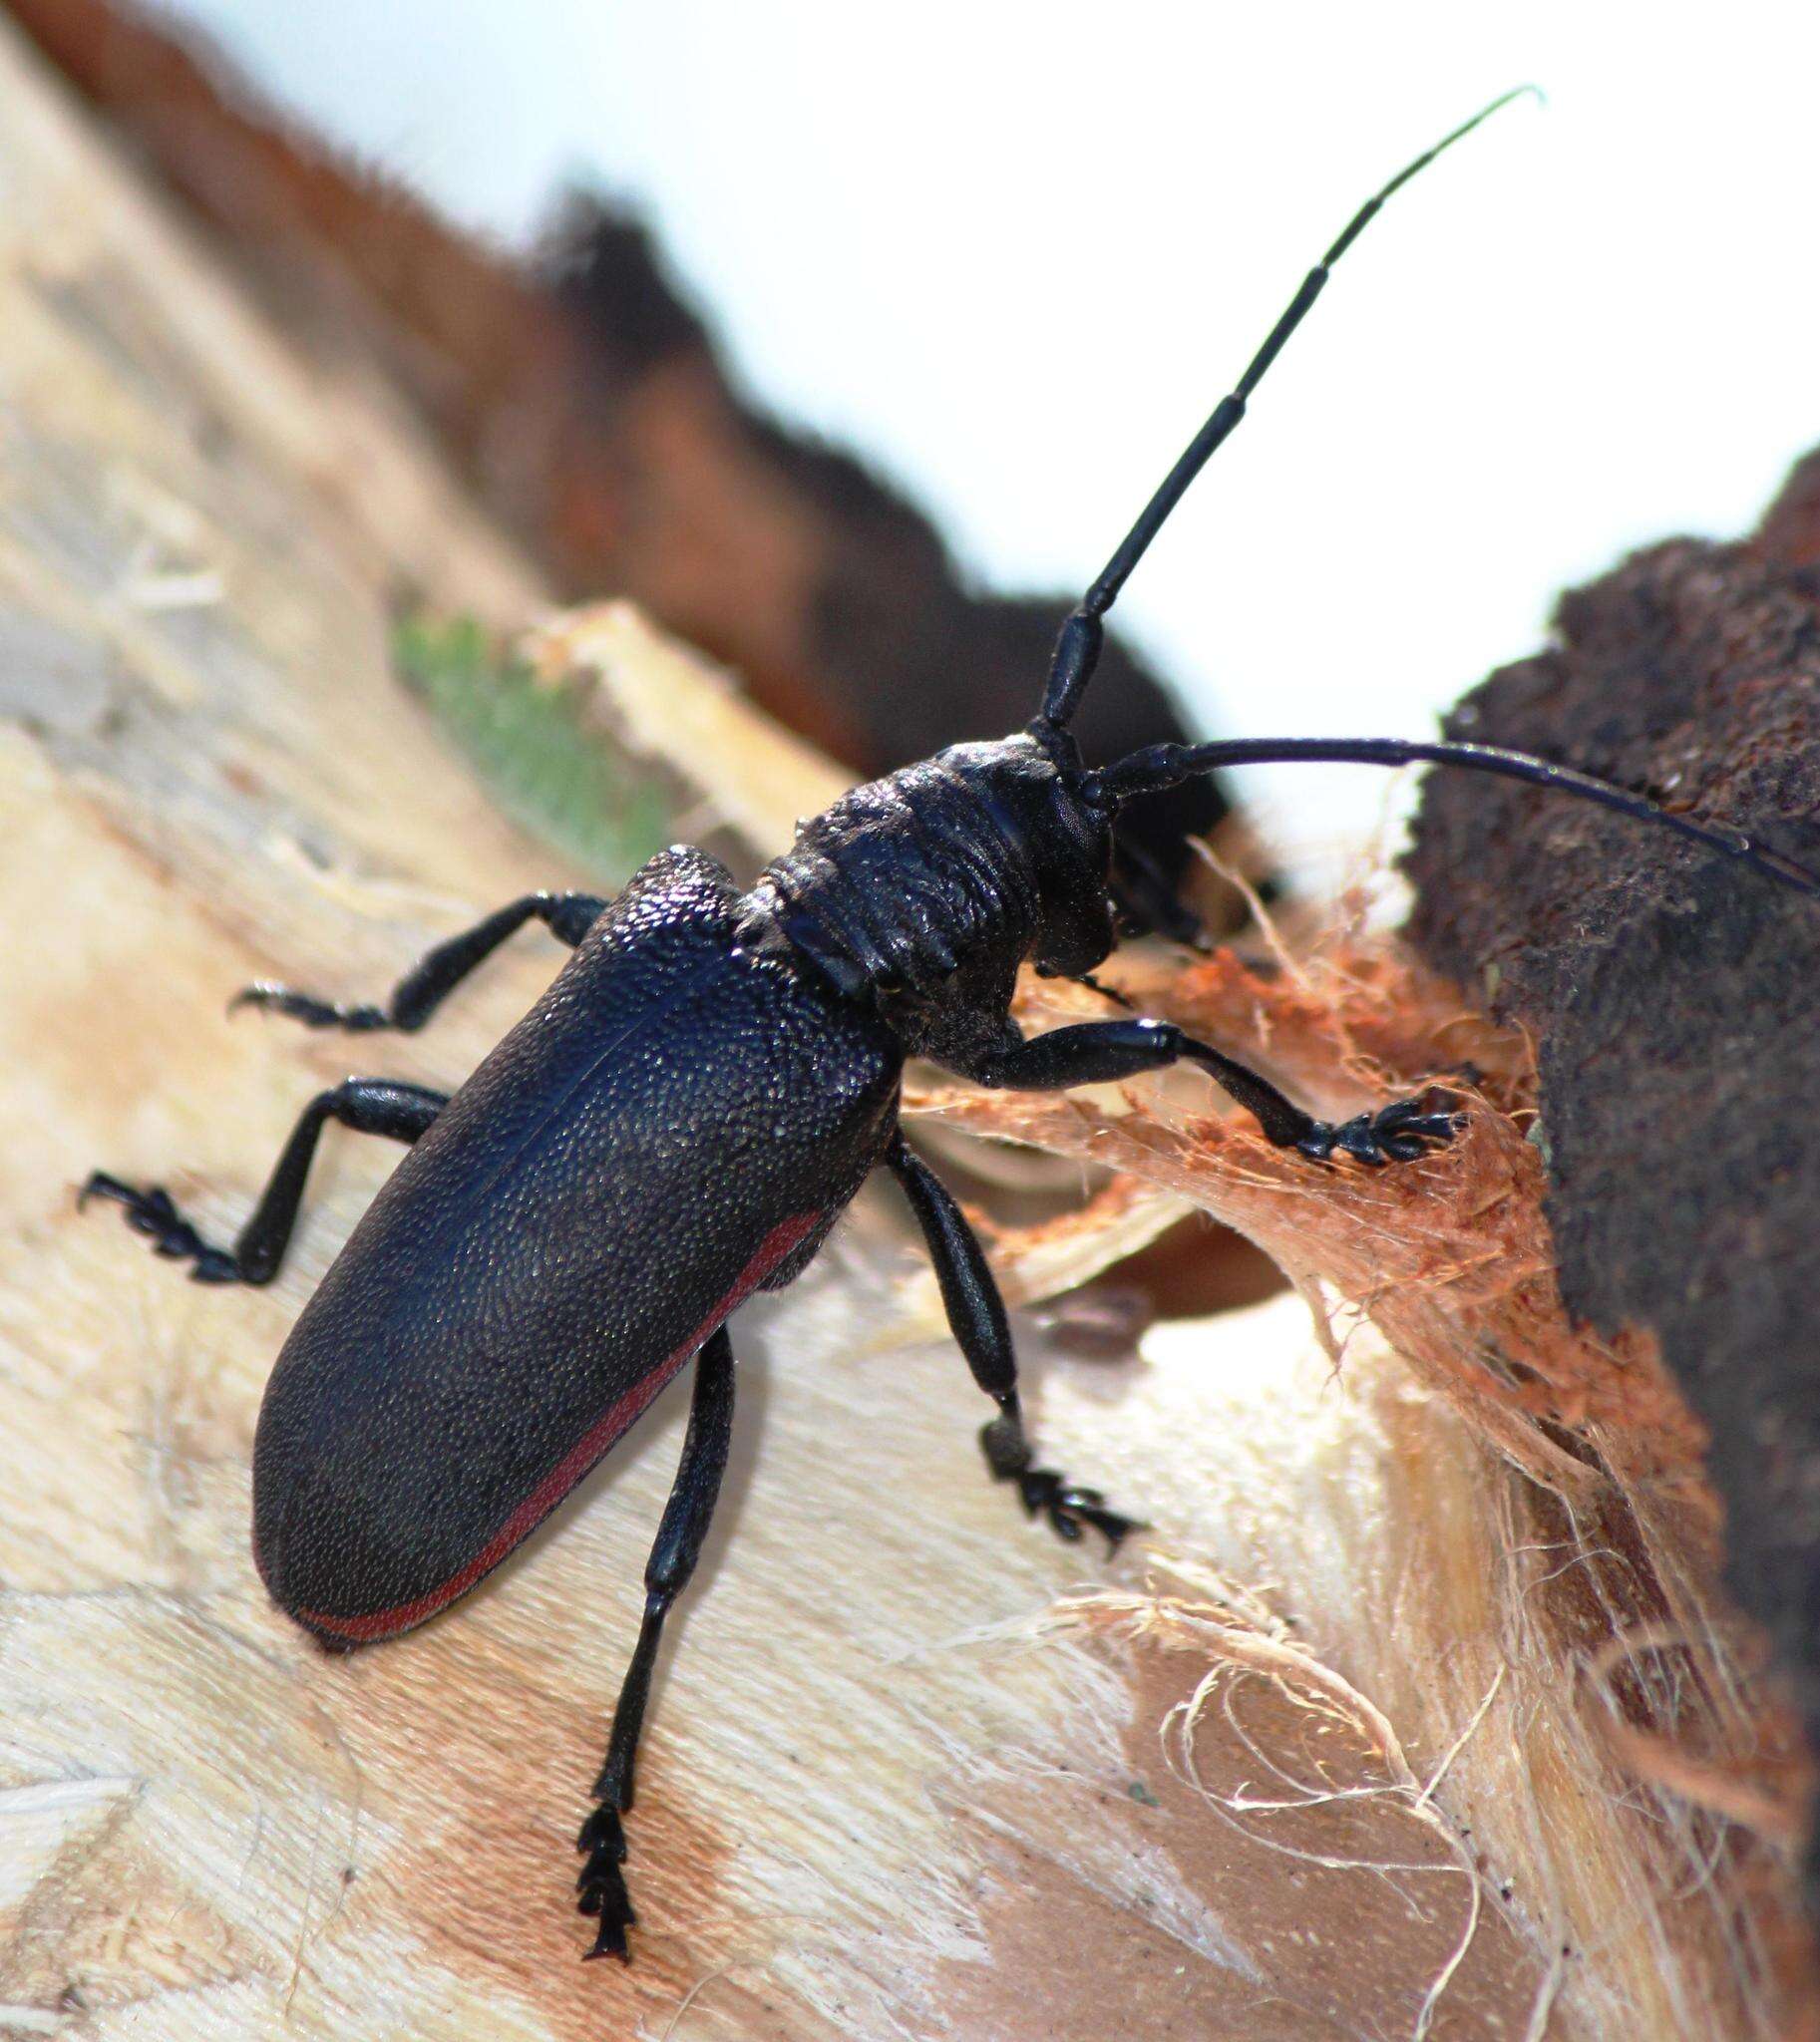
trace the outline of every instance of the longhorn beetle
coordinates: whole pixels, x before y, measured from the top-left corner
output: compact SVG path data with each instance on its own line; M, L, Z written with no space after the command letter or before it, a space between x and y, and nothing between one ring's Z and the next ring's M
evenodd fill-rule
M647 1566L644 1614L579 1842L579 1907L599 1920L590 1955L625 1956L633 1912L622 1872L638 1739L664 1618L695 1567L728 1457L735 1375L726 1319L754 1290L782 1288L803 1270L875 1167L894 1173L926 1239L956 1342L997 1413L980 1434L989 1470L1068 1540L1090 1527L1116 1545L1133 1522L1036 1460L1023 1425L1007 1315L980 1247L954 1200L898 1132L900 1073L907 1056L926 1057L983 1086L1041 1090L1114 1082L1189 1059L1256 1117L1269 1141L1311 1160L1397 1164L1449 1139L1457 1120L1441 1101L1406 1100L1336 1125L1315 1120L1255 1072L1170 1023L1127 1015L1024 1038L1009 1012L1018 967L1082 979L1115 947L1110 832L1123 804L1225 765L1297 760L1466 767L1577 796L1664 827L1811 894L1820 877L1745 837L1540 758L1471 743L1300 739L1158 745L1088 771L1068 728L1101 650L1104 615L1183 494L1243 417L1251 396L1348 248L1389 196L1516 93L1456 129L1367 200L1315 267L1060 630L1039 713L1020 734L957 746L851 792L814 820L743 895L719 861L688 847L661 851L611 901L576 892L531 894L432 950L381 1005L338 1005L279 984L254 984L236 1000L321 1028L414 1030L511 933L535 918L575 953L546 993L453 1097L411 1083L352 1077L308 1105L232 1250L205 1243L162 1189L138 1190L98 1172L83 1191L121 1201L131 1224L202 1282L270 1282L286 1250L319 1135L328 1121L411 1145L292 1328L265 1391L253 1452L253 1553L271 1595L326 1644L347 1648L405 1633L475 1586L539 1524L691 1359L694 1395L678 1472Z

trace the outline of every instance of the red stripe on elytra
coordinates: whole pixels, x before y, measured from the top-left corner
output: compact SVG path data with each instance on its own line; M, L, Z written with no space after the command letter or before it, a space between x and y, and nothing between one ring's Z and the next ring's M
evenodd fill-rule
M785 1219L767 1235L728 1293L686 1341L625 1392L561 1459L477 1555L437 1587L416 1599L365 1615L339 1616L311 1610L296 1611L297 1619L313 1629L351 1642L370 1642L410 1628L460 1596L501 1561L581 1479L724 1320L819 1223L824 1214L818 1210Z

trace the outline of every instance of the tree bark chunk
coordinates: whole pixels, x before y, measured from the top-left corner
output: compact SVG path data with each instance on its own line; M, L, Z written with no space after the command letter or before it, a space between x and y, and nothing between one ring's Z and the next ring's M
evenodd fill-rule
M1409 871L1419 893L1409 932L1426 960L1540 1038L1540 1142L1550 1170L1547 1203L1568 1308L1608 1334L1648 1328L1710 1434L1709 1468L1726 1510L1726 1577L1737 1601L1768 1629L1814 1742L1820 1742L1820 1342L1816 1342L1815 1242L1820 1230L1820 906L1736 867L1575 803L1467 775L1434 774L1426 784ZM1447 719L1450 736L1535 750L1735 825L1811 867L1820 865L1820 456L1808 457L1752 540L1724 545L1682 538L1650 548L1561 603L1555 648L1495 674Z

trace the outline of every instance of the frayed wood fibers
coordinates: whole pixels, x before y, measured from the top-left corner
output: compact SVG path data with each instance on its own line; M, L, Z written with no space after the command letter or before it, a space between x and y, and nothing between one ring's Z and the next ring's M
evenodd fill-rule
M1337 1380L1306 1365L1235 1392L1222 1425L1160 1417L1156 1452L1174 1461L1173 1502L1201 1479L1214 1509L1202 1532L1165 1514L1172 1571L1147 1595L1074 1602L1047 1631L1121 1669L1117 1732L1133 1764L1147 1741L1175 1783L1177 1882L1198 1893L1206 1948L1227 1936L1226 1980L1255 1973L1249 2013L1220 1992L1183 2028L1127 2024L1140 2034L1730 2038L1798 2034L1810 1981L1790 1861L1802 1824L1808 1777L1757 1644L1719 1594L1720 1517L1702 1472L1702 1433L1645 1336L1604 1342L1569 1321L1555 1287L1528 1044L1487 1024L1385 944L1359 942L1300 963L1278 950L1262 969L1227 953L1180 967L1133 957L1107 976L1140 1006L1257 1065L1313 1109L1338 1118L1439 1083L1466 1116L1460 1139L1416 1165L1376 1172L1284 1157L1193 1074L1061 1097L998 1095L945 1084L914 1094L911 1110L1064 1153L1118 1174L1101 1195L1117 1211L1150 1191L1188 1199L1263 1245L1309 1303ZM1041 1856L1092 1888L1105 1843L1073 1851L1066 1793L1049 1798ZM1031 983L1021 1013L1030 1030L1109 1011L1090 990ZM1304 1424L1326 1445L1288 1443L1235 1477L1233 1439ZM1162 1330L1173 1361L1222 1353L1213 1324ZM1002 1881L986 1920L1026 1923L1036 1902ZM1026 1245L1012 1232L995 1249L1015 1273ZM1235 1877L1250 1926L1234 1927ZM1364 1902L1396 1891L1387 1915Z

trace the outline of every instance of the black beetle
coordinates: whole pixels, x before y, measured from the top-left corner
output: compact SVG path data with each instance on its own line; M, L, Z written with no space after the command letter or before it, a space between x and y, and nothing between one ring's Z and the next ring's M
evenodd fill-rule
M876 1166L895 1173L926 1237L955 1337L998 1414L981 1433L989 1469L1068 1539L1092 1527L1116 1544L1132 1522L1035 1461L1023 1429L1007 1318L984 1256L955 1202L898 1133L899 1076L907 1056L924 1056L984 1086L1045 1090L1116 1081L1187 1058L1201 1065L1285 1148L1377 1166L1418 1156L1455 1126L1444 1104L1407 1100L1335 1127L1312 1119L1260 1076L1171 1024L1127 1015L1025 1039L1009 1013L1018 968L1085 978L1116 943L1109 875L1114 815L1124 803L1224 765L1299 759L1465 766L1568 792L1665 826L1811 893L1820 878L1735 832L1665 812L1644 798L1530 756L1470 744L1358 740L1238 741L1156 747L1089 771L1068 731L1118 591L1357 235L1391 192L1513 96L1509 93L1419 158L1362 207L1302 285L1238 384L1198 434L1059 635L1040 713L1022 734L954 748L845 795L742 894L717 860L684 847L654 856L612 902L575 893L524 897L429 954L381 1006L339 1006L279 985L255 985L240 999L322 1028L416 1030L457 983L525 922L538 918L575 953L546 994L452 1098L411 1084L353 1078L311 1102L231 1252L205 1243L161 1190L139 1191L97 1172L83 1191L120 1200L131 1223L202 1281L269 1282L289 1240L316 1141L328 1120L413 1145L296 1322L266 1389L253 1455L254 1556L274 1599L325 1642L346 1648L408 1631L475 1585L552 1509L692 1357L697 1374L681 1463L646 1571L646 1608L582 1836L581 1908L599 1917L592 1953L625 1956L632 1911L622 1873L636 1747L662 1624L696 1562L728 1457L735 1363L724 1321L750 1293L791 1282Z

